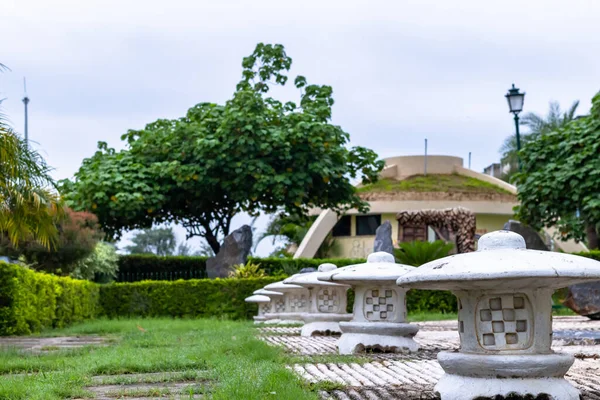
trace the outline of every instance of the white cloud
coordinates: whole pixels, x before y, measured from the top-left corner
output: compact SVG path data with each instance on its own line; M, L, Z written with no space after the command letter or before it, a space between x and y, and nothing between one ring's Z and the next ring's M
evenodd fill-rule
M429 0L372 1L360 0L253 1L115 0L3 0L0 12L0 62L12 67L12 72L0 74L0 97L8 97L4 105L16 128L22 128L22 76L27 76L30 99L30 136L40 144L59 178L71 176L84 158L93 154L96 141L103 140L119 148L119 136L130 128L138 128L158 118L182 116L189 106L202 101L223 102L230 96L240 75L240 63L258 41L283 43L295 62L291 74L303 74L312 82L333 85L335 98L334 121L351 134L352 143L370 147L384 156L422 152L424 137L429 139L431 153L466 156L473 151L473 168L479 170L498 159L498 147L514 129L503 95L513 82L526 91L525 111L546 112L549 100L558 100L565 108L578 98L582 103L581 112L586 112L600 81L600 53L596 51L600 28L598 20L600 1L582 0L566 3L562 0L451 1ZM273 92L292 99L296 93L289 88Z

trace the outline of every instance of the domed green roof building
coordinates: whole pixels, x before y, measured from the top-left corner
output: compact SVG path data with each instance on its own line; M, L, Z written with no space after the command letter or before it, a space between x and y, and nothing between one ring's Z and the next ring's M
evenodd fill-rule
M359 185L357 189L359 196L370 204L369 214L361 214L356 210L351 210L341 217L330 210L313 210L312 215L319 215L295 253L294 257L314 257L321 244L329 237L333 237L335 244L329 251L329 257L358 258L365 258L372 252L376 229L386 220L392 224L392 238L394 243L421 240L433 241L440 238L436 230L429 226L402 226L397 220L397 214L404 211L437 210L462 207L475 214L476 222L476 236L502 229L505 223L514 218L513 208L517 205L516 187L492 176L477 172L464 167L462 158L450 156L399 156L385 159L385 166L380 175L380 180L373 184L363 186ZM583 251L584 247L572 241L555 243L556 247L566 252Z

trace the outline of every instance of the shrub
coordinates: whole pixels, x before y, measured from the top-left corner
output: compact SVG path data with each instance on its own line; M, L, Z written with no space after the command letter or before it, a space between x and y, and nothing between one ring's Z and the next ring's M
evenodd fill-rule
M280 280L282 277L267 277L263 278L231 279L200 279L169 281L145 281L129 283L116 283L100 286L100 300L104 315L111 318L140 316L145 317L165 316L180 317L224 317L234 319L249 319L256 314L256 305L247 303L243 300L255 291L270 283Z
M56 248L48 249L32 237L20 243L16 248L5 236L0 239L0 253L16 259L22 256L29 265L34 269L61 275L68 275L75 267L76 263L92 254L96 245L103 235L99 228L98 222L95 215L87 212L76 212L66 208L65 219L57 223L58 235Z
M44 273L35 272L19 265L0 263L0 335L18 335L35 333L45 328L60 327L94 317L99 310L99 292L98 285L88 281L77 280L67 277L59 277Z
M398 244L399 248L394 250L394 254L396 258L397 262L404 264L418 267L428 262L448 256L449 252L453 249L454 245L440 240L433 242L420 241L406 242L402 242Z
M71 272L70 276L77 279L93 280L97 277L101 277L101 280L106 281L110 281L116 278L118 267L119 256L116 252L115 246L106 242L98 242L92 254L86 258L76 263L75 269Z
M266 276L265 271L260 268L260 264L255 264L251 262L247 262L246 264L240 264L233 267L233 271L230 271L229 278L239 279L244 278L261 278Z

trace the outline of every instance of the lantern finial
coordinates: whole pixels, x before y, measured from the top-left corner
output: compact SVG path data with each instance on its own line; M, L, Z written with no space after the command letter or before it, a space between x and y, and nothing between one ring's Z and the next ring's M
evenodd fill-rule
M488 233L481 237L478 242L478 251L496 250L505 249L526 249L526 243L523 237L517 233L505 230L501 230Z

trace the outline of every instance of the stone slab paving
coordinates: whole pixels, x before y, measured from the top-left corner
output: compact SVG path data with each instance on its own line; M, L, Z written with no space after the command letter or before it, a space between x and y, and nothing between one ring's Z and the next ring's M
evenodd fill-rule
M383 360L366 363L361 365L356 363L298 364L291 367L295 372L305 380L313 383L325 381L329 381L349 387L346 391L333 391L322 398L347 399L408 399L435 398L433 387L444 372L436 360ZM600 362L587 360L577 360L566 377L570 381L584 393L584 399L600 400ZM377 391L381 389L386 392L377 396Z
M79 348L87 346L102 346L108 344L106 338L98 336L73 336L71 337L4 337L0 338L0 347L12 347L21 349L25 351L38 352L66 349Z
M147 373L112 375L102 375L93 377L92 380L93 385L85 388L94 395L88 399L103 400L111 400L124 398L132 400L171 399L175 400L192 399L199 399L205 396L202 394L190 394L190 390L194 392L204 391L207 387L208 381L200 377L194 380L186 379L182 379L182 374L189 374L189 372L157 372L155 373ZM82 398L74 400L86 400L89 398ZM197 371L199 375L204 371ZM121 384L115 382L125 382Z
M266 335L300 335L301 331L301 327L262 327L260 328L259 329L260 333Z
M443 372L437 361L437 353L441 350L456 350L459 346L459 340L456 321L419 322L420 330L415 339L421 346L421 350L415 354L365 354L373 360L366 363L304 363L292 365L288 367L308 382L315 383L327 381L342 388L320 392L321 398L334 400L423 399L436 399L433 388ZM553 342L553 350L575 354L576 360L566 378L580 389L585 400L600 400L600 336L596 340L596 333L600 333L600 321L593 321L583 317L555 317L553 323L556 338ZM260 329L260 338L270 344L283 347L290 353L307 356L337 355L337 337L300 337L297 329L295 334L289 331L280 332L278 327L270 330ZM581 333L580 337L572 332Z
M204 395L198 394L189 395L189 390L198 387L198 385L190 382L165 382L161 383L148 383L120 385L102 385L85 388L95 394L93 399L98 400L111 400L123 398L130 400L172 399L200 399ZM136 396L136 393L150 392L153 391L157 393L155 396ZM164 394L157 394L161 392Z

